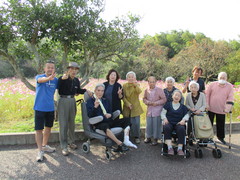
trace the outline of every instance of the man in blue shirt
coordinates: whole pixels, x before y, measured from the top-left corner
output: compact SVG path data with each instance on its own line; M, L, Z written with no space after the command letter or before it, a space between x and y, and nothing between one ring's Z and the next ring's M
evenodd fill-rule
M57 87L57 79L55 76L55 66L53 62L47 62L44 67L44 70L45 74L37 75L36 78L36 94L34 106L35 114L35 128L36 132L35 137L39 152L38 151L37 160L39 162L43 161L44 153L45 152L53 152L57 149L51 147L47 145L54 119L54 94ZM44 128L44 133L43 131Z

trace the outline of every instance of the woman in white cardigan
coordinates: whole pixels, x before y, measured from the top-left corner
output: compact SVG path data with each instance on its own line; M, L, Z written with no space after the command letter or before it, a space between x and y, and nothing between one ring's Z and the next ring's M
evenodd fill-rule
M193 113L195 114L199 114L204 111L205 111L206 107L206 98L204 93L198 91L199 89L199 84L197 82L193 81L191 81L189 85L189 89L190 91L187 95L185 103L186 107ZM192 124L190 119L188 122L188 129L187 131L189 137L192 131Z
M188 109L195 114L199 114L204 111L205 111L206 107L206 98L204 93L198 91L199 89L199 84L193 81L191 81L189 85L189 88L191 92L190 91L187 95L185 104Z

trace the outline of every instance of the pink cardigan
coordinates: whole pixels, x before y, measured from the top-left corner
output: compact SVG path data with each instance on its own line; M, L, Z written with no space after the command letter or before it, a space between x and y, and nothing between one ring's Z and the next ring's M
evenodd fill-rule
M233 85L227 82L224 86L220 86L218 81L212 82L208 87L206 91L207 106L209 111L219 114L225 114L224 109L225 111L225 106L227 101L233 102L234 98L233 97Z
M155 117L160 116L160 114L162 110L163 106L166 102L167 101L166 98L164 91L160 88L159 87L155 87L154 89L147 88L144 93L144 96L143 101L147 106L147 116L151 117ZM157 103L157 106L153 106L149 105L150 102L154 102Z

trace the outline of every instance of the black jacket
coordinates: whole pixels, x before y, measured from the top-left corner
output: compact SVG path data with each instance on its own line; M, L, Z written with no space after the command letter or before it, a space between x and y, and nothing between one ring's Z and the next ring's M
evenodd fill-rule
M112 96L112 112L117 111L115 110L120 110L122 112L121 100L118 95L118 89L123 87L121 86L122 85L116 82L115 83L113 87ZM109 82L105 82L103 83L105 86L105 90L106 90L109 84ZM105 95L105 91L103 97L105 97L106 99Z

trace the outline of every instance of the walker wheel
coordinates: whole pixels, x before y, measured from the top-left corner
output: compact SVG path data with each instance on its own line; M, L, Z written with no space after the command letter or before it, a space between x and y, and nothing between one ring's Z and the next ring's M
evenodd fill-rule
M88 153L90 152L90 144L87 142L86 142L82 144L82 148L83 152L87 154Z
M221 158L222 156L221 150L219 149L213 149L212 152L214 158Z

